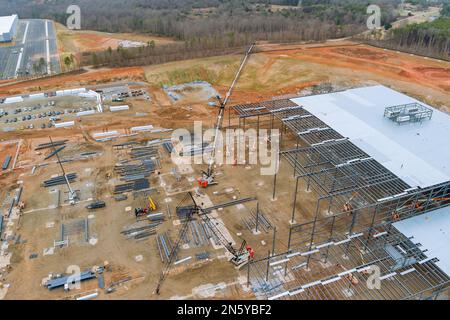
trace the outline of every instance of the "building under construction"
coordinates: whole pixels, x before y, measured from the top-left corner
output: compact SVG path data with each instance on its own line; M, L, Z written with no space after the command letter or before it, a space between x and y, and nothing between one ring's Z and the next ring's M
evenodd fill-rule
M443 113L412 98L383 86L375 86L284 100L275 100L235 106L230 113L238 114L240 128L267 128L280 130L280 166L290 165L295 179L292 189L292 214L287 246L266 258L248 264L248 278L257 296L266 299L415 299L440 298L448 293L450 266L448 231L450 227L450 148L447 140L450 135L450 117ZM299 219L297 196L299 192L308 192L316 203L312 221L298 223ZM276 198L278 180L276 175L273 181L273 198Z

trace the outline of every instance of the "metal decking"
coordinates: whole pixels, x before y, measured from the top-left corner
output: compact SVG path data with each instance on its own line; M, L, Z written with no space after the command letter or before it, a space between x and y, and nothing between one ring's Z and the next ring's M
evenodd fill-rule
M254 263L249 268L251 282L257 294L263 292L266 298L317 299L391 299L424 298L448 288L448 276L433 263L433 259L426 260L419 247L391 228L394 222L414 217L450 204L450 180L418 189L412 179L407 179L390 170L378 152L358 140L354 135L347 137L333 127L333 121L327 122L336 110L330 109L328 114L326 94L316 98L324 102L319 111L310 106L306 109L300 103L301 99L279 100L237 106L233 108L239 119L239 128L243 119L244 127L248 118L256 118L258 122L247 122L260 128L264 125L280 129L282 146L284 140L297 145L280 152L281 157L292 166L296 183L295 187L291 221L295 220L297 193L300 179L304 181L307 190L312 190L317 198L317 205L311 221L291 226L286 253ZM356 287L345 275L352 274L365 285L367 273L357 271L369 265L364 259L381 262L382 276L385 291L367 290L367 286ZM420 261L414 270L406 268L397 272L391 270L393 266L399 264L396 246L405 247L408 254L401 261ZM340 92L341 96L357 105L376 105L375 98L368 102L353 92ZM327 269L321 261L325 255L335 270L328 274L321 272ZM405 96L393 92L395 97L392 106ZM362 244L370 254L362 258ZM273 194L275 198L277 180L275 175ZM316 97L305 97L305 101L315 101ZM296 249L303 253L291 255ZM348 122L342 125L353 126L352 121ZM301 271L305 267L309 268L307 272ZM375 86L374 90L385 90ZM384 118L383 111L378 118ZM408 243L407 248L400 243ZM416 254L410 256L408 250ZM347 121L352 117L345 115ZM386 242L394 246L387 247ZM336 102L330 98L329 103Z

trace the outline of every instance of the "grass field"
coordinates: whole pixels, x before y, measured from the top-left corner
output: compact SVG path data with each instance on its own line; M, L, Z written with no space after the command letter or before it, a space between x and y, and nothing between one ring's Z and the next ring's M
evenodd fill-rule
M147 43L153 40L156 45L161 44L173 43L175 41L169 38L157 37L143 34L123 33L109 33L86 30L69 30L63 24L55 23L57 33L58 47L62 62L64 58L73 54L78 61L81 52L94 51L98 51L107 50L110 46L113 50L119 46L120 42L126 40Z
M411 95L446 111L450 108L448 101L450 64L446 62L427 59L410 55L375 48L364 45L347 43L343 44L316 46L301 46L295 49L269 51L252 54L235 88L234 100L242 100L268 98L279 95L294 94L305 88L324 83L332 83L335 89L377 84L382 84ZM145 76L150 85L155 86L179 84L196 80L206 80L223 92L230 85L237 70L242 56L234 55L183 61L144 67Z

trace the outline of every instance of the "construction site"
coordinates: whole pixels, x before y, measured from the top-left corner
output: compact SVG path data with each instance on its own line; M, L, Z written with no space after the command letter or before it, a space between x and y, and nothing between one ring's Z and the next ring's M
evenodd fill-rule
M294 91L265 100L249 92L251 102L237 102L235 88L247 80L246 65L261 57L252 44L241 58L226 88L212 84L206 79L174 84L168 82L158 89L135 79L130 79L62 88L43 82L42 90L18 94L20 84L10 86L14 95L0 97L0 163L1 208L0 299L164 299L357 300L448 299L450 266L447 247L450 216L450 150L447 138L450 134L450 116L438 108L384 85L373 83L355 86L313 85L310 90ZM218 136L228 131L245 133L233 141L234 148L221 149ZM252 162L265 148L275 163ZM252 131L259 133L264 130L272 134L252 141L246 133ZM276 168L273 174L262 174L262 169L272 165ZM202 121L203 129L197 133L193 121ZM221 155L233 158L231 162L215 160ZM239 146L245 156L237 160ZM214 133L205 138L208 129Z

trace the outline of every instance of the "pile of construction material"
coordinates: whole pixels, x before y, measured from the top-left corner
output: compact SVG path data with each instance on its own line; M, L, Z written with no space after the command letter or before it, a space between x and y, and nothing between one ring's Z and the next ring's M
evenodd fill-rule
M132 147L129 153L131 160L124 160L115 166L114 170L121 176L121 180L128 181L132 181L144 179L146 178L158 168L160 168L160 163L158 157L158 152L157 147L153 146L148 147Z
M250 217L244 217L242 220L243 224L247 227L248 230L252 231L256 229L256 225L258 225L258 230L264 230L268 234L269 230L273 229L273 226L269 220L264 213L260 210L259 209L258 215L255 210L251 210L250 213Z
M153 160L145 159L138 162L140 163L132 164L124 164L116 165L114 169L116 173L117 173L121 176L121 180L126 181L131 181L138 180L146 178L155 171L156 165Z
M66 180L63 174L60 176L54 177L43 182L42 186L46 188L49 187L66 184ZM66 174L67 180L70 182L74 182L77 177L77 174L75 173L68 173L70 174Z
M152 235L156 234L156 229L161 222L156 222L146 225L129 228L121 232L127 239L136 239L134 240L144 239Z
M61 287L65 287L65 289L68 284L73 284L74 282L73 275L67 275L63 276L61 275L54 277L51 275L44 285L50 290ZM77 279L79 282L91 279L96 278L96 274L95 272L91 270L86 270L88 271L81 272L78 279Z
M190 216L192 216L195 212L196 211L196 207L192 205L191 206L187 206L179 207L176 208L176 213L180 220L180 221L184 221L185 220Z
M192 242L190 241L189 234L188 232L185 233L183 239L185 244L189 244L198 247L204 246L209 244L209 240L212 236L212 234L209 228L202 222L198 223L197 221L190 221L189 224L189 229L192 236Z
M95 201L86 206L87 209L97 209L105 207L106 205L105 201L100 200L96 200L98 201Z
M158 150L156 146L140 146L138 147L133 147L130 151L130 157L133 159L147 158L158 157Z
M2 166L2 170L7 170L10 164L10 162L12 158L10 155L7 155L7 156L4 161Z
M163 213L153 213L155 214L151 214L147 215L147 219L151 221L156 222L161 221L161 222L165 220L165 217Z
M35 148L35 151L39 151L40 150L54 147L58 147L66 144L67 141L70 141L68 140L60 140L58 141L53 141L53 144L52 142L40 144Z
M164 234L159 234L156 238L156 242L158 250L159 251L162 262L167 261L167 263L170 259L170 255L172 251L172 243L167 233L162 233Z
M142 190L148 189L150 188L150 184L148 180L146 179L139 179L128 183L117 185L114 188L114 194L117 194L127 192Z
M164 141L163 146L168 153L171 154L174 148L173 144L171 143L173 142L168 141L166 142L165 143Z
M47 160L54 156L65 148L67 147L64 145L62 146L57 149L53 151L48 155L43 159L46 160Z

